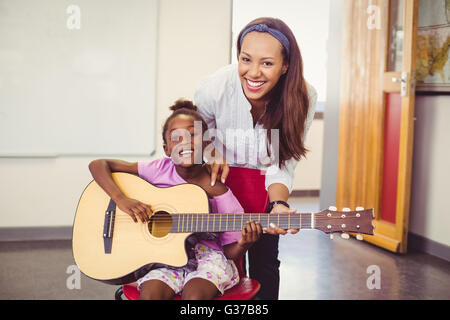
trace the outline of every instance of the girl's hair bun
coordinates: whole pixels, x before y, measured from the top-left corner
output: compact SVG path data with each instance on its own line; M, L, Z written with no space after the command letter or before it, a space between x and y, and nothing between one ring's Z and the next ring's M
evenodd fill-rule
M197 108L192 101L184 99L178 99L173 105L168 108L173 111L173 112L166 120L163 126L162 135L163 140L165 145L167 142L166 133L169 127L169 125L172 120L180 115L185 115L191 117L195 121L201 121L203 133L208 130L208 126L202 117L197 111Z
M192 101L183 99L179 99L175 102L176 103L168 108L174 112L181 109L186 109L190 110L197 111L197 107L194 105Z

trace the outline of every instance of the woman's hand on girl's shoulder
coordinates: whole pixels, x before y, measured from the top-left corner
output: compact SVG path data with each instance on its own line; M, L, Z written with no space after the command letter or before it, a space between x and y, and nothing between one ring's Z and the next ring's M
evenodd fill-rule
M208 160L208 163L206 165L206 167L211 176L211 186L215 185L218 179L224 184L229 173L229 167L225 158L225 157L218 152L214 148L211 153L211 158L206 160Z
M219 181L218 181L213 185L215 186L211 186L209 185L204 188L210 197L214 197L219 196L224 194L228 191L228 187L221 182Z

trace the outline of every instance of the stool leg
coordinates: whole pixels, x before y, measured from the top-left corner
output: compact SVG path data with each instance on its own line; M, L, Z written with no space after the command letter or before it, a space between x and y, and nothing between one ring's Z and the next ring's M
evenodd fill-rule
M115 295L115 300L123 300L122 297L123 291L123 287L121 286L116 290Z

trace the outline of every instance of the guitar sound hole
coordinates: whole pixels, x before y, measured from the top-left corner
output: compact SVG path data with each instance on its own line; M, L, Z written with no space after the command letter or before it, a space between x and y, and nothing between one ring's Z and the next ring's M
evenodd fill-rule
M168 213L164 211L159 211L154 214L150 219L149 223L148 224L148 229L150 233L151 234L155 237L160 238L165 236L170 232L172 225L172 218L169 213Z

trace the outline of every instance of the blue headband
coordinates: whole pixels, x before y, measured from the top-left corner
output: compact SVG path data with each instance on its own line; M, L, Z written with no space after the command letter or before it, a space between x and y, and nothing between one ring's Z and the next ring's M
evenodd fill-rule
M252 25L250 26L242 32L242 34L240 38L240 45L242 45L243 38L250 32L255 31L262 32L266 32L270 34L278 40L283 46L286 50L288 58L289 57L290 51L290 44L288 39L283 33L278 30L269 27L265 24L255 24L257 25Z

